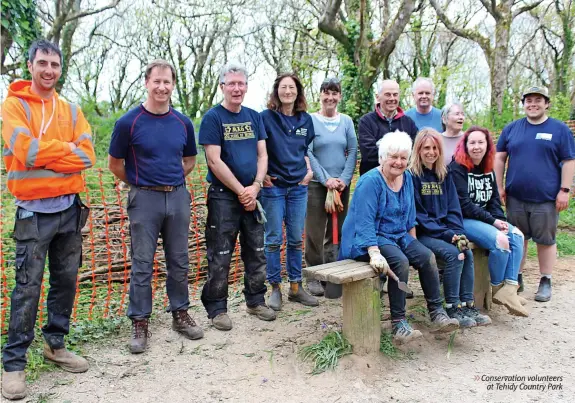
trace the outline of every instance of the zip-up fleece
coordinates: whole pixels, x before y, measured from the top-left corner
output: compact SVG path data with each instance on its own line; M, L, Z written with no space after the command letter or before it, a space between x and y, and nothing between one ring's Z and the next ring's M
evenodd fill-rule
M396 114L390 122L382 113L378 103L374 111L366 114L359 120L358 129L358 143L361 154L360 171L360 175L362 175L378 165L378 149L376 142L385 135L396 130L406 132L411 138L414 141L418 131L417 127L412 119L406 115L402 109L398 107Z
M2 106L2 135L4 142L3 157L7 173L7 188L19 200L33 200L83 192L84 182L80 172L93 166L95 158L90 127L79 107L60 98L55 91L52 99L44 99L31 92L31 81L22 80L13 83L9 86L8 95ZM74 142L77 147L72 153L67 142ZM40 133L42 126L44 134Z
M443 182L440 183L435 172L424 167L421 176L416 176L412 174L416 209L417 231L418 236L423 235L440 239L451 244L454 235L464 234L463 225L463 220L457 191L454 184L450 172L446 177Z

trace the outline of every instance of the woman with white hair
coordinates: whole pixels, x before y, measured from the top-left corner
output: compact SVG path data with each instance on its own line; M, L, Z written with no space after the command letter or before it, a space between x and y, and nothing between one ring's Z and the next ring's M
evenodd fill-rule
M465 115L463 107L460 103L448 103L443 108L441 112L441 116L443 131L441 134L443 143L443 156L445 165L449 165L451 163L457 145L463 136L463 125L465 121Z
M343 226L339 258L368 261L376 273L385 274L391 269L401 281L407 282L410 264L418 271L434 331L451 332L459 327L458 321L449 317L443 308L442 303L437 265L433 253L415 239L416 212L414 200L414 191L411 174L406 170L412 147L412 141L406 133L397 131L384 136L378 143L379 165L361 176L356 186L346 219ZM407 321L405 316L406 294L399 289L396 281L390 281L388 288L393 338L399 342L407 342L422 336L419 331L413 329Z

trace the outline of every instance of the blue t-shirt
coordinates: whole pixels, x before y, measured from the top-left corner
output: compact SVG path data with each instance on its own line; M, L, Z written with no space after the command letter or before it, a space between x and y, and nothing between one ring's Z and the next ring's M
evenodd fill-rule
M193 124L189 118L172 108L167 113L158 115L150 112L141 105L128 112L117 120L113 131L109 148L109 153L112 157L125 160L126 175L129 183L138 186L177 186L183 184L185 179L182 161L183 157L195 156L197 152Z
M266 135L260 115L252 109L242 106L240 112L236 113L229 111L221 105L217 105L208 111L202 120L199 131L199 144L204 145L216 145L221 147L220 158L228 167L243 186L249 186L254 182L257 172L257 160L258 156L257 147L258 141L266 139ZM209 168L206 181L216 185L225 186Z
M562 122L549 117L544 123L534 125L528 122L527 118L523 118L509 124L503 129L497 144L497 152L508 152L508 167L506 177L506 193L513 197L526 202L539 203L555 201L561 185L561 161L575 159L575 143L573 135L567 125Z
M305 112L297 113L293 116L289 117L275 111L268 109L261 113L263 120L267 137L266 145L268 154L268 175L278 178L272 182L275 186L284 187L296 186L305 176L307 172L307 165L304 158L307 154L308 147L314 138L315 134L313 123L311 116Z
M442 134L443 130L441 116L441 111L433 106L431 110L428 114L422 114L417 111L416 108L411 108L404 113L411 118L415 123L419 131L425 127L430 127Z

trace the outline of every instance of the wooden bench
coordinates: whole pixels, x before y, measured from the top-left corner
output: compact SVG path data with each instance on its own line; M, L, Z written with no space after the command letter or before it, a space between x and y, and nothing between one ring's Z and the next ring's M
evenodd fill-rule
M353 346L355 354L368 354L377 353L380 347L381 325L380 282L368 262L361 262L349 259L311 267L303 268L304 275L308 278L342 285L343 293L342 299L343 313L343 334ZM473 251L475 272L474 297L477 308L491 309L491 290L486 251L471 245Z

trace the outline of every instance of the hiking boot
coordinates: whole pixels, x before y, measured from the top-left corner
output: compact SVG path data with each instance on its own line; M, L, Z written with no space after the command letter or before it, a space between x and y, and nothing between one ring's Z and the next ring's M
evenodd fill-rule
M86 372L89 367L88 361L84 358L77 355L67 350L66 348L54 349L45 344L44 347L43 353L45 360L51 362L66 371L74 373L79 373Z
M392 322L392 332L393 340L400 344L404 344L416 339L422 337L422 333L418 330L414 330L407 321L406 319L402 319L396 322Z
M493 296L492 300L496 303L503 305L508 309L509 313L513 315L526 317L529 316L529 312L522 306L518 298L517 291L518 286L510 283L505 283Z
M148 330L148 319L144 319L142 320L133 320L132 325L132 337L130 342L129 349L132 354L136 354L143 353L145 350L147 345L147 341L151 334Z
M282 295L281 291L280 284L272 284L272 292L268 300L268 304L267 305L275 311L280 311L282 308Z
M547 277L541 277L539 285L538 290L535 297L535 301L542 302L546 302L550 300L552 294L551 279Z
M204 334L203 329L197 325L193 318L190 316L186 310L182 310L173 312L172 313L173 318L172 323L172 329L177 332L181 334L190 340L194 340L202 338Z
M232 329L232 322L227 313L226 312L216 315L211 321L213 326L217 329L223 331L228 331Z
M457 319L449 317L443 308L439 308L434 311L430 312L430 316L433 328L431 331L433 333L448 333L453 331L459 329L459 323Z
M319 280L308 280L307 283L307 287L310 294L316 296L323 296L325 291L324 288Z
M473 319L476 323L477 326L486 326L491 324L492 322L490 317L481 313L475 306L473 302L468 302L463 304L462 310L463 314L468 317Z
M492 296L494 295L503 287L504 283L499 284L501 285L496 286L492 286ZM528 301L523 297L518 295L517 298L521 305L526 305ZM501 303L497 301L492 299L493 302L498 305L501 305Z
M318 299L308 294L304 289L301 282L290 282L290 289L288 293L288 300L294 302L298 302L306 306L319 306L319 302Z
M523 276L522 273L518 273L518 281L519 287L517 291L519 293L523 292L524 290Z
M253 307L247 307L247 308L246 312L251 315L255 315L258 319L266 321L272 321L276 319L276 315L275 311L264 304Z
M25 398L27 396L27 392L25 378L25 371L17 371L9 372L3 371L2 376L2 396L10 400L17 400Z
M466 315L464 313L461 305L455 305L448 308L447 307L446 312L449 317L453 319L456 319L459 324L459 328L469 328L477 326L476 322L473 318Z

